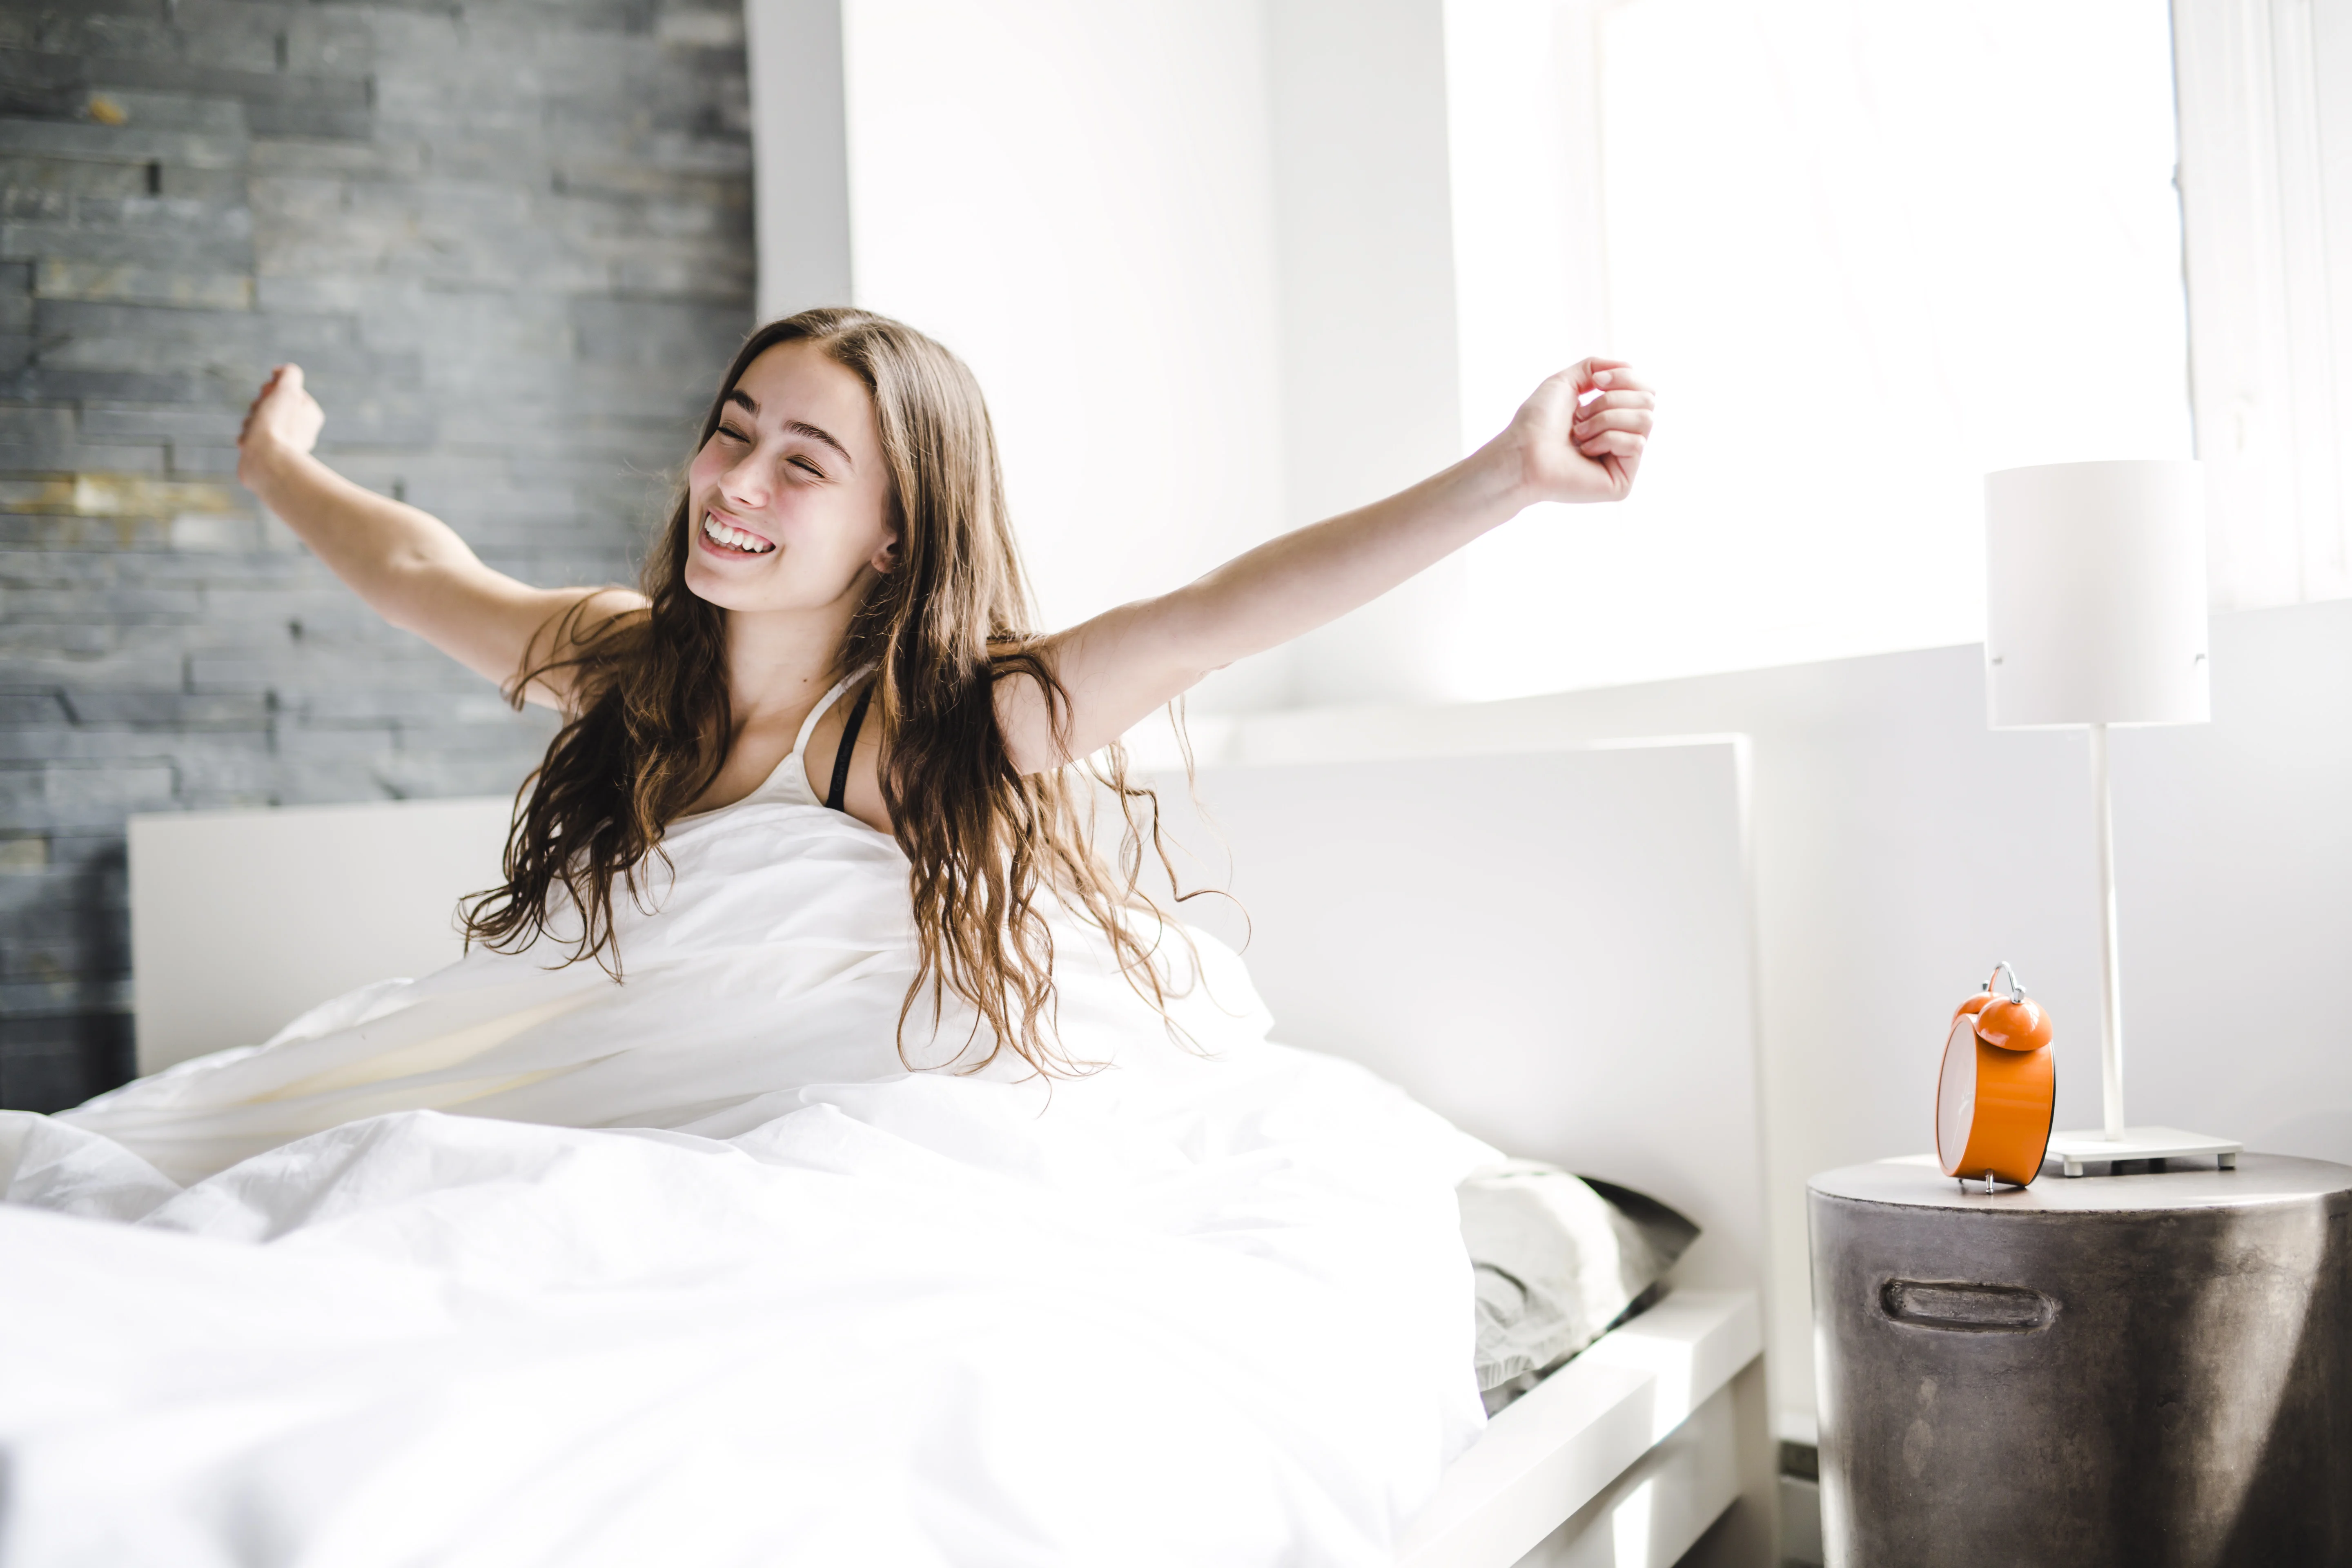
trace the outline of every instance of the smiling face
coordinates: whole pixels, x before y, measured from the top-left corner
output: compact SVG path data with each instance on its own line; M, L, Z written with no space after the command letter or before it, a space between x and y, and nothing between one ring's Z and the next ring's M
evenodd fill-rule
M809 342L794 340L766 350L747 367L726 401L717 428L688 467L689 548L683 578L690 592L715 605L738 613L833 611L845 615L862 600L874 574L892 569L899 548L893 526L890 487L871 398L860 379Z

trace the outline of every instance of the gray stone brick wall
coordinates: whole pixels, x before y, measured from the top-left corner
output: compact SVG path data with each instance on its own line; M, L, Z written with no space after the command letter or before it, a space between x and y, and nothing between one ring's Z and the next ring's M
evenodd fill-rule
M346 475L445 517L492 563L536 584L626 580L713 378L751 320L750 148L740 0L408 0L365 6L324 0L0 0L0 1107L55 1110L128 1077L132 1062L123 823L131 812L513 791L546 742L544 718L512 715L489 686L375 618L235 483L233 439L243 407L271 363L298 360L330 415L320 452Z

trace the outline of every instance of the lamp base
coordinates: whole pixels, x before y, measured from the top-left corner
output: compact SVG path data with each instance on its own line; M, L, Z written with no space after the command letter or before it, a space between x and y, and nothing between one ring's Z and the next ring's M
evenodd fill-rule
M2118 1139L2110 1139L2097 1131L2053 1133L2046 1147L2045 1163L2058 1162L2065 1177L2083 1176L2088 1164L2173 1158L2214 1158L2218 1169L2232 1170L2244 1145L2240 1142L2160 1127L2126 1128Z

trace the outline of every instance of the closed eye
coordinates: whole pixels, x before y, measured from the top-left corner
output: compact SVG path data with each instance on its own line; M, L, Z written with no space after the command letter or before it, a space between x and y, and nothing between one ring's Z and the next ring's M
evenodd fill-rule
M718 427L716 434L738 442L750 443L751 437L740 429L722 422Z
M811 475L821 479L825 477L822 469L806 458L796 456L790 459L791 463Z

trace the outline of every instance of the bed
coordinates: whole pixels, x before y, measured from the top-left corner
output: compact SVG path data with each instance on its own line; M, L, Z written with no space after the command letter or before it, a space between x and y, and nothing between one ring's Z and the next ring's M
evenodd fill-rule
M1705 1226L1663 1302L1615 1330L1497 1415L1402 1536L1398 1560L1415 1568L1769 1562L1774 1537L1759 1284L1763 1257L1742 743L1733 737L1534 752L1516 750L1482 709L1422 715L1286 714L1201 725L1198 810L1177 775L1158 774L1183 881L1227 884L1237 900L1193 900L1186 917L1241 942L1286 1041L1359 1060L1496 1146L1654 1193ZM142 1071L268 1034L293 1013L388 971L425 972L457 951L446 920L453 895L493 880L508 803L486 799L138 817L130 829L139 1061Z

